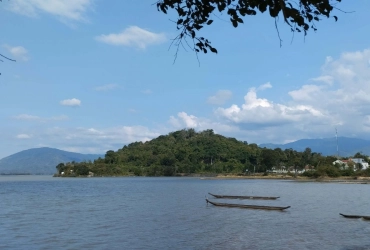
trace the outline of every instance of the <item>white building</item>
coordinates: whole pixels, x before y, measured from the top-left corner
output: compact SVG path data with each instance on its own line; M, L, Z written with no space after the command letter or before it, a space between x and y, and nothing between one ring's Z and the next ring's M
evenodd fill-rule
M364 159L360 158L354 158L350 159L355 163L358 164L358 163L362 165L362 170L364 170L368 168L369 166L369 165Z

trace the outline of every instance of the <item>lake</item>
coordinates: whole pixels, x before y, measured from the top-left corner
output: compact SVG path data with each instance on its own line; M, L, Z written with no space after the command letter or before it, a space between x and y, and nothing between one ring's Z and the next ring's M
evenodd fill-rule
M0 176L0 249L316 249L353 249L357 250L370 249L370 221L343 218L338 213L370 215L370 185L287 181L283 180L261 180L241 179L237 180L165 177L89 178L55 178L48 176ZM234 208L216 207L206 203L205 198L209 193L221 194L267 196L281 196L276 200L216 200L223 202L279 206L292 206L283 212Z

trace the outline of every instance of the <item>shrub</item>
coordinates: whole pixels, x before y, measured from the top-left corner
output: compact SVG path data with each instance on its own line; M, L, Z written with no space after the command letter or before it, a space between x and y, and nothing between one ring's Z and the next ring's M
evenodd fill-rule
M306 171L301 175L311 178L316 178L320 177L320 173L319 173L316 171Z
M317 168L317 173L318 171L319 176L326 176L333 177L337 177L341 176L341 174L339 170L334 166L321 166Z

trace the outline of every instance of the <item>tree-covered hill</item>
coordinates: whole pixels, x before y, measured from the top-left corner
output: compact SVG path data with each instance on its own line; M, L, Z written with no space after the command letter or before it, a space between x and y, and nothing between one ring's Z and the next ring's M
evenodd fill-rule
M228 138L214 133L213 130L208 130L197 132L193 129L186 129L178 131L172 132L167 135L163 135L150 141L144 142L134 142L116 151L111 150L107 151L104 158L100 158L91 163L76 163L60 164L57 166L59 173L66 175L86 175L91 172L98 176L132 175L143 176L169 176L199 173L223 173L242 174L256 172L265 172L269 170L284 167L294 170L301 169L308 165L315 167L322 166L332 167L336 158L332 156L325 157L318 153L313 152L308 148L301 152L290 149L283 150L279 148L275 149L261 148L255 144L239 141L234 138Z

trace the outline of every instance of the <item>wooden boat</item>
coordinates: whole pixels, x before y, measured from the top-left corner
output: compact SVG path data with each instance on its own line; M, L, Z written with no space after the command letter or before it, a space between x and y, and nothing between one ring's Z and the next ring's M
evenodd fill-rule
M346 218L358 219L363 217L364 216L358 215L348 215L340 213L339 214Z
M225 195L218 195L210 193L207 193L216 198L233 199L255 199L270 200L274 200L281 197L272 197L256 196L241 196Z
M363 216L361 217L365 220L370 220L370 216Z
M272 210L284 210L290 208L290 206L282 207L274 206L270 206L252 205L237 204L229 203L219 203L211 201L206 198L207 203L209 203L215 206L230 207L244 208L251 209L255 209Z

